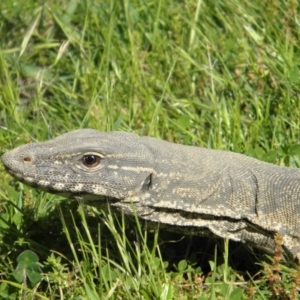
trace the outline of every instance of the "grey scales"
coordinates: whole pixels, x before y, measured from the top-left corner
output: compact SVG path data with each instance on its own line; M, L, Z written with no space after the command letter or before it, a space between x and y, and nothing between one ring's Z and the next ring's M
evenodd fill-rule
M156 223L185 233L213 236L244 242L269 251L275 250L274 236L276 232L281 234L284 248L295 257L300 257L300 169L295 168L281 167L236 153L177 144L149 137L141 137L133 133L119 132L104 133L91 129L81 129L67 133L48 141L23 145L4 154L2 160L8 172L20 181L40 189L93 204L97 203L100 207L123 212L128 215L136 215L143 220Z

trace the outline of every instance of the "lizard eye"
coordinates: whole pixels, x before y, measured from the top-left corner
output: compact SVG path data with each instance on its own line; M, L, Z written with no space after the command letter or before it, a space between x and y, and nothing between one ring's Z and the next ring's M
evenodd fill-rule
M82 161L82 162L85 166L90 168L95 167L99 165L101 159L100 157L95 155L90 154L88 155L83 156Z

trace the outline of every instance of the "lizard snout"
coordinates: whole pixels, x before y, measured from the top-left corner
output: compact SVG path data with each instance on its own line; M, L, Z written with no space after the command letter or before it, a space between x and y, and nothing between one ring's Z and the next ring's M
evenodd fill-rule
M22 171L23 169L24 164L32 164L34 161L34 157L30 155L26 154L20 154L19 151L18 151L13 150L3 154L1 158L6 170L8 171L12 174L13 173Z

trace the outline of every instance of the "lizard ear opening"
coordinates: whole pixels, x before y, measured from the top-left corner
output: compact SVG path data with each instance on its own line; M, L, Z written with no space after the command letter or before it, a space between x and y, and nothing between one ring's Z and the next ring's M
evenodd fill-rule
M151 188L152 182L152 174L151 174L147 176L142 186L142 190L149 190Z

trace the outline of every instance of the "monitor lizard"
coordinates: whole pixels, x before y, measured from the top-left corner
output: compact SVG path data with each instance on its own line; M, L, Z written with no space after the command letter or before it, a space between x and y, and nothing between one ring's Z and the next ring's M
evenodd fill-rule
M133 133L119 132L104 133L91 129L81 129L67 133L48 141L23 145L4 154L2 160L8 172L20 181L37 188L87 202L107 209L107 204L113 210L117 210L129 215L136 215L143 220L161 224L176 231L181 231L187 234L195 234L220 237L243 242L271 251L275 248L274 236L277 232L281 234L283 246L295 257L300 257L300 169L276 166L244 155L227 151L215 150L172 143L149 137L141 137Z

